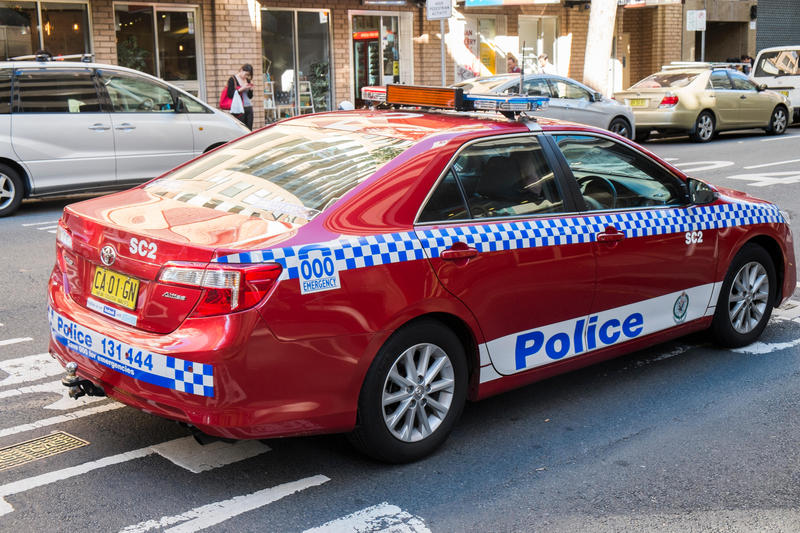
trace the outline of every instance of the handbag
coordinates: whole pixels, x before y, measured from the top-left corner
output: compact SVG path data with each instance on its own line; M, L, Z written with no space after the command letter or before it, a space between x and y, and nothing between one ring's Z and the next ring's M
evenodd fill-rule
M230 106L230 112L235 115L244 113L244 108L242 98L240 92L236 90L232 99L232 102Z
M219 108L223 110L230 110L232 103L232 99L228 97L227 93L228 89L227 84L223 88L220 97L219 104ZM236 90L235 93L239 93Z

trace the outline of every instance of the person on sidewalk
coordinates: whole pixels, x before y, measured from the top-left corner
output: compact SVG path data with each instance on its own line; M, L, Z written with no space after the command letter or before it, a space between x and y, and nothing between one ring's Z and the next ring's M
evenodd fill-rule
M227 97L233 101L236 93L238 92L242 105L242 113L236 112L238 110L235 103L231 105L231 113L249 129L252 130L253 124L253 107L252 103L253 93L253 87L252 80L254 71L252 65L248 64L244 64L236 74L230 77L227 83Z
M545 53L543 53L538 56L538 61L540 72L546 74L557 74L556 68L553 64L549 62L549 56Z

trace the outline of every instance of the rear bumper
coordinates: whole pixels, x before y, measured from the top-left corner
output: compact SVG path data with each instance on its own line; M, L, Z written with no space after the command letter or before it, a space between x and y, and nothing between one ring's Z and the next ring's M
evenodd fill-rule
M207 434L234 439L264 438L347 431L354 428L362 375L362 360L352 355L366 352L373 335L356 335L307 341L302 343L282 342L275 338L256 309L224 316L188 319L172 333L162 335L140 331L86 309L72 301L60 281L60 273L53 271L48 291L51 324L50 353L63 365L71 361L78 363L78 375L102 387L108 395L123 403L152 414L193 425ZM134 358L140 350L142 362L149 353L152 367L139 370L125 359L130 347Z

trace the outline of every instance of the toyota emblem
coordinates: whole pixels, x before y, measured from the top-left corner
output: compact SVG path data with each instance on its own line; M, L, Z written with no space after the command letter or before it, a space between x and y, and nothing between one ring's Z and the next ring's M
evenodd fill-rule
M106 245L101 249L100 254L100 258L103 264L107 266L111 266L115 262L116 258L116 252L114 248L110 245Z

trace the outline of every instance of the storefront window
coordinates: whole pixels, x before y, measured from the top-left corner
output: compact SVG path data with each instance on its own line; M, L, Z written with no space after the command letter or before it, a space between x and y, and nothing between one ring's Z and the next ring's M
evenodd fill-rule
M264 100L266 119L270 121L294 115L332 110L330 65L331 57L329 15L327 11L301 11L264 9L262 13L262 40L264 63L265 91Z
M41 49L45 49L54 56L91 53L88 11L88 3L12 2L0 2L0 52L4 59L31 56ZM40 10L42 21L37 18Z
M352 40L354 64L354 72L355 104L358 108L364 103L361 99L361 88L367 86L383 85L400 82L401 68L399 58L400 41L399 36L399 17L392 16L355 15L352 19Z
M558 36L558 17L519 16L519 41L525 72L535 72L539 71L538 56L542 54L547 54L549 62L558 65L558 58L557 42Z
M54 56L89 53L90 49L88 27L88 6L84 4L56 3L41 3L41 15L43 20L42 33L44 48Z
M120 65L147 73L159 77L176 85L189 92L202 97L199 79L200 61L198 57L198 38L196 26L196 8L169 8L147 4L115 5L115 15L118 61Z

